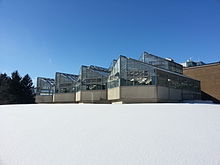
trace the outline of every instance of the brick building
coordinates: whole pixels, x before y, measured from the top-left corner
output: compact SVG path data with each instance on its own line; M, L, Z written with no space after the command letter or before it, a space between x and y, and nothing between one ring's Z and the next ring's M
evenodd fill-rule
M183 73L188 76L198 80L201 82L201 90L212 97L216 98L219 102L220 100L220 62L215 62L217 63L212 63L204 65L199 66L189 67L184 68Z

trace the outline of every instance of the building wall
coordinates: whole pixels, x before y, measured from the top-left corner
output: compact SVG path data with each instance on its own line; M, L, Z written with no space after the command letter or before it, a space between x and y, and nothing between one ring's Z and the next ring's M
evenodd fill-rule
M84 91L80 91L76 93L76 100L77 102L88 103L103 103L107 102L107 90L86 90Z
M157 102L157 97L156 86L123 86L119 87L108 89L108 99L112 101L112 103L136 103Z
M120 87L114 87L116 88L112 88L108 89L108 100L119 100L120 98Z
M184 90L171 88L160 86L157 87L157 92L158 102L181 102L183 99L183 91L186 91ZM190 98L186 98L186 100L193 100Z
M192 91L184 90L183 91L182 96L183 100L193 100L193 97L194 95Z
M53 102L56 103L72 103L76 102L76 97L75 99L76 95L75 93L57 93L53 95Z
M156 86L122 86L121 89L121 100L124 100L130 102L134 101L135 102L149 102L153 101L154 102L157 97L156 90Z
M182 90L181 89L177 89L169 88L169 94L168 98L171 100L175 100L180 101L182 100Z
M157 95L160 99L165 100L169 97L169 88L167 87L159 86L157 91Z
M158 102L181 102L184 100L191 100L200 99L193 96L200 94L192 91L187 90L177 89L160 86L148 85L150 86L124 86L120 87L112 88L108 90L108 99L112 101L112 103L139 103Z
M76 102L80 102L81 100L81 91L77 91L79 92L76 92L76 100L75 98Z
M185 68L184 69L183 73L186 75L195 79L200 80L201 84L201 90L215 98L219 100L220 100L220 63L215 63L213 64L209 64L200 66Z
M38 103L52 103L53 101L53 95L36 95L35 102Z

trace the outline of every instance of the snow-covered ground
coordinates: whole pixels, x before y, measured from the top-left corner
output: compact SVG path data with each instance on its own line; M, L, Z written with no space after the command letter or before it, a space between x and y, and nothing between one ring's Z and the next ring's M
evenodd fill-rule
M16 105L0 106L0 165L220 165L220 105L208 104L147 104L125 105L102 105L56 104L52 105L49 104L45 105Z

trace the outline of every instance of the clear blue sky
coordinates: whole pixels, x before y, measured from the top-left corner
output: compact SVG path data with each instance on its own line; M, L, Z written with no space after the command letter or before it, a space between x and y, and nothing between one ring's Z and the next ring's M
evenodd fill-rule
M16 69L23 75L28 72L33 79L38 76L53 77L56 71L71 73L78 73L80 65L88 65L92 64L101 66L108 67L112 59L122 55L134 58L138 58L143 51L164 57L171 57L177 62L183 62L192 57L193 60L201 60L207 63L212 62L220 61L220 0L0 0L0 72L5 72L10 73Z

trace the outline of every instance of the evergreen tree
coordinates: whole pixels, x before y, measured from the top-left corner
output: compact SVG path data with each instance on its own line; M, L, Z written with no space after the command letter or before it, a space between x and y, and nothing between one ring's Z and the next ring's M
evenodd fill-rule
M12 73L11 76L11 80L9 84L10 93L12 94L12 102L10 103L23 103L22 100L23 100L22 95L21 79L22 79L19 74L18 71L16 71Z
M22 94L24 103L33 103L35 102L34 97L33 88L33 84L31 79L29 75L28 74L24 76L21 81L21 85L23 90L22 92L23 92Z
M33 90L33 84L31 79L29 75L28 74L23 77L23 78L19 75L18 71L16 71L12 73L11 78L6 75L8 74L0 74L0 104L23 104L33 103L35 102Z
M10 76L9 78L5 72L4 74L0 74L0 104L7 104L11 102L12 100L12 96L9 91Z

